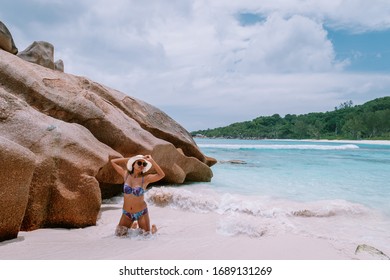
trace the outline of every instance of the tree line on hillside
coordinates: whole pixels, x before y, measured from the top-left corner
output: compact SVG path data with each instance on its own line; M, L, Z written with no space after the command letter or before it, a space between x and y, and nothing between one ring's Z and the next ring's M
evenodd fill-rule
M336 107L335 110L323 113L312 113L300 115L288 114L282 118L278 113L271 116L262 116L249 121L234 123L225 127L221 127L213 129L201 130L192 132L193 137L200 136L222 138L239 138L246 139L250 138L261 139L362 139L390 139L390 97L383 97L368 102L362 105L353 106L353 101L348 101L343 103Z

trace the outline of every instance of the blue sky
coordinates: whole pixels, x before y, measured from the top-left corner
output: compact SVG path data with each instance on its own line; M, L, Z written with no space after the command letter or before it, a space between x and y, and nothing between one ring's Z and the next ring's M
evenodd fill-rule
M390 72L390 29L360 33L351 33L345 30L334 30L330 29L328 32L328 38L332 41L335 51L337 59L344 60L342 59L347 59L351 61L350 65L347 66L345 70L349 71L376 72Z
M163 110L190 131L215 127L277 113L281 115L329 111L344 101L351 100L357 105L373 99L390 95L390 6L385 0L239 0L174 0L170 1L102 0L5 0L1 5L0 18L9 28L20 51L24 50L34 41L47 41L55 45L55 59L63 59L67 73L86 77L145 101Z

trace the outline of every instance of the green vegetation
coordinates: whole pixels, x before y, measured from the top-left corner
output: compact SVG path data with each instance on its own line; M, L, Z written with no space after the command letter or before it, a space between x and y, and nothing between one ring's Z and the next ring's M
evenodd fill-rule
M301 115L295 115L287 114L283 119L278 113L271 116L264 116L256 118L250 121L235 123L225 127L221 127L213 129L201 130L192 132L193 137L200 134L207 137L235 138L278 139L378 139L390 140L390 97L383 97L368 102L362 105L353 106L352 100L345 102L336 107L334 111L323 113L312 113Z

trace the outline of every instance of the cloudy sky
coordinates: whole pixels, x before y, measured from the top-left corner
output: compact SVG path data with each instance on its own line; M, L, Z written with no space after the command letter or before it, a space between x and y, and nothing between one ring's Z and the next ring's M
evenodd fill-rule
M190 131L215 127L277 113L281 115L329 111L344 101L352 100L355 106L378 97L390 96L390 6L387 0L159 0L1 0L0 19L10 29L19 52L25 49L34 41L48 41L55 46L55 60L62 59L65 65L65 72L86 77L145 101L163 110Z

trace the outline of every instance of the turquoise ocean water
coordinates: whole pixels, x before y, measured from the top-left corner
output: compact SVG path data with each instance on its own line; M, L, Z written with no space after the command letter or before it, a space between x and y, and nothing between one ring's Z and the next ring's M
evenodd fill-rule
M284 234L293 234L330 240L338 248L344 248L349 252L353 252L357 245L365 244L378 248L390 256L390 144L371 144L356 142L264 140L195 139L200 149L208 156L216 158L219 162L212 167L214 175L211 182L190 184L178 188L172 187L162 188L154 192L163 192L172 198L169 206L182 211L204 212L206 221L209 214L219 217L216 232L222 235L232 236L245 235L254 238ZM239 161L239 165L230 161Z
M354 203L358 203L380 211L390 216L390 145L329 142L307 141L261 140L253 140L197 139L198 145L206 155L216 158L220 163L213 167L214 176L211 184L215 189L228 192L251 195L264 195L272 197L300 201L333 200L339 199ZM229 160L240 160L246 164L228 164Z

